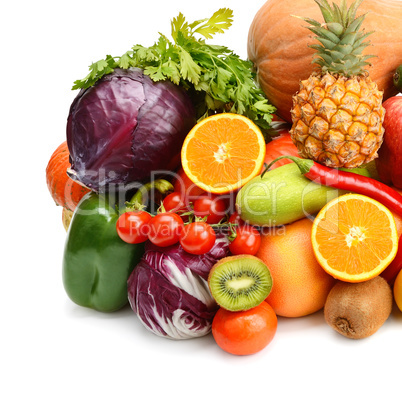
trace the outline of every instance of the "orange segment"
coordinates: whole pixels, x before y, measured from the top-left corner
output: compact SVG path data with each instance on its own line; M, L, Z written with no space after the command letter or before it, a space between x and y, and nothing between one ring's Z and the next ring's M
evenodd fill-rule
M396 255L398 244L398 236L395 221L391 212L382 204L368 197L357 194L346 194L331 201L320 211L314 221L312 229L312 244L316 258L325 271L338 279L349 282L360 282L373 278L382 272L390 263Z
M249 119L241 115L228 113L221 113L206 118L199 122L188 134L183 144L181 155L183 169L192 182L206 191L213 193L226 193L238 189L259 174L264 162L266 147L264 138L259 128Z

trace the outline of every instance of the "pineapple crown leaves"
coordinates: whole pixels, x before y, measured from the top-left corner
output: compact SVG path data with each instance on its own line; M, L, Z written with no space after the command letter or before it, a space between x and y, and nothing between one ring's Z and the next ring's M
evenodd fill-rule
M374 32L364 32L361 28L363 22L366 16L366 13L356 17L357 10L363 0L355 0L348 9L346 0L341 0L340 5L333 3L332 8L327 0L314 0L320 8L322 14L325 22L323 24L310 18L298 17L310 24L307 28L316 35L316 39L321 43L310 45L310 47L316 50L316 55L312 62L320 66L322 71L346 76L361 75L365 74L365 66L371 64L366 60L375 56L373 55L363 55L362 51L371 44L365 39Z

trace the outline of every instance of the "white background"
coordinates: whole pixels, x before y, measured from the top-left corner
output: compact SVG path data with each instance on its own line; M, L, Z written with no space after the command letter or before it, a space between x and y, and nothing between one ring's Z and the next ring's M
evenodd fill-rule
M109 54L120 55L136 44L151 45L158 37L158 31L170 35L170 20L181 11L191 21L209 16L221 6L234 9L234 25L223 35L217 36L215 43L226 45L245 59L248 28L252 19L265 0L241 1L218 0L124 1L85 0L62 2L41 0L31 1L6 2L2 7L0 111L1 137L1 250L0 305L1 309L0 350L1 383L0 400L9 402L33 400L48 401L88 401L159 400L176 401L227 400L294 401L307 398L312 401L351 400L400 400L400 364L402 357L402 314L395 309L386 324L373 336L365 340L353 341L340 336L326 325L322 312L300 319L279 319L277 334L271 344L259 354L245 357L232 356L220 350L211 336L189 341L173 341L157 337L144 328L129 307L113 314L103 314L74 305L65 294L61 279L61 263L65 234L61 219L61 208L54 205L46 186L45 169L52 152L65 138L65 127L69 106L77 92L70 91L73 81L86 75L89 64Z

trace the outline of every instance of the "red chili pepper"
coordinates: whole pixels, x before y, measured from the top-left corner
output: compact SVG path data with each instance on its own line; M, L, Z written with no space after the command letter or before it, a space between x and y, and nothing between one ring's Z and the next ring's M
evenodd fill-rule
M268 170L270 166L278 160L284 158L291 159L299 168L302 174L309 179L319 184L357 193L367 196L376 200L402 217L402 195L392 188L374 179L359 175L354 173L331 168L308 159L304 159L291 156L282 156L271 162L262 174L262 175Z

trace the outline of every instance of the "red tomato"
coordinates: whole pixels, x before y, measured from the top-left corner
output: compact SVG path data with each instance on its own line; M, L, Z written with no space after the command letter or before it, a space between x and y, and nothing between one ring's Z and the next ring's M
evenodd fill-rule
M228 222L233 224L242 225L246 223L243 221L238 213L239 212L233 212L230 217Z
M293 156L299 156L297 148L293 142L288 131L284 129L279 136L273 138L270 142L266 144L266 154L265 158L264 163L268 165L274 160L279 157L288 155ZM292 162L288 159L281 159L271 166L271 169L273 169ZM266 168L264 166L263 170Z
M246 224L247 225L241 225L236 228L236 236L234 240L229 244L229 249L232 254L237 255L244 254L248 254L255 255L258 251L260 247L261 241L261 236L258 230L254 227Z
M214 317L212 324L212 334L218 346L227 352L236 355L250 355L258 352L267 346L275 336L277 328L277 317L271 306L264 301L261 304L251 309L244 311L233 312L220 308Z
M279 116L275 114L273 114L272 117L272 122L276 122L285 123L285 120L284 120Z
M223 199L218 196L212 195L201 195L194 201L193 205L194 215L202 218L207 217L206 222L212 224L218 223L222 219L225 217L227 206L226 208L226 203Z
M207 222L194 222L184 226L180 239L180 243L184 250L189 253L199 255L209 252L215 243L216 237L215 233L213 229Z
M169 194L163 199L163 205L165 209L165 211L170 212L174 212L183 211L184 213L185 208L185 204L180 193L178 192L174 192Z
M118 219L116 223L116 229L118 234L121 239L127 243L134 244L145 242L148 238L148 234L149 228L148 224L152 217L148 212L144 211L130 211L122 214Z
M165 247L175 244L179 241L181 232L183 228L183 222L182 218L178 215L174 213L169 212L165 212L155 215L149 222L149 230L148 237L150 241L154 244L158 246Z

